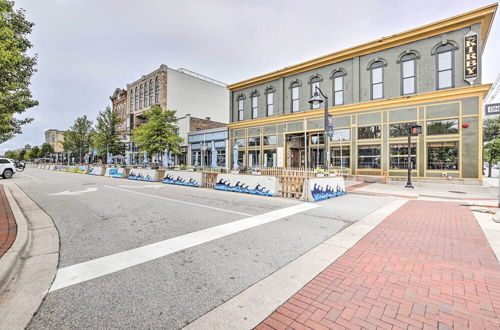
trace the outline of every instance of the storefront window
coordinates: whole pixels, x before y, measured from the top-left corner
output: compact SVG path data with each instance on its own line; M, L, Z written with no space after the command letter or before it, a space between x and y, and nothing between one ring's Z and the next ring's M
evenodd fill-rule
M348 146L342 146L342 153L340 152L341 150L340 146L335 146L331 148L330 158L331 156L330 161L331 165L336 167L340 167L342 162L342 167L347 168L351 167L350 166L350 147Z
M260 138L258 137L252 137L248 138L248 144L249 148L251 146L260 146Z
M263 145L276 145L276 142L277 140L275 135L271 136L264 136L263 139Z
M381 136L381 127L379 126L367 126L363 127L358 127L358 139L369 139L380 138Z
M192 161L191 165L194 166L200 166L200 152L198 151L193 151L192 154Z
M324 144L324 135L322 133L320 134L311 135L311 144L314 145L321 144L319 145Z
M365 146L358 146L358 168L361 169L368 168L377 169L381 169L381 159L380 155L381 153L381 149L380 145L369 145Z
M408 144L390 144L390 169L408 169ZM416 169L416 144L412 143L411 146L411 155L412 169Z
M219 150L217 150L217 166L220 167L225 167L226 153L227 152L223 149Z
M234 143L234 144L239 146L240 147L244 147L245 145L245 139L236 139Z
M450 119L446 120L443 120L427 121L427 134L430 135L454 134L458 134L458 119Z
M439 143L427 143L427 169L432 170L458 170L459 168L458 146L458 142L445 142Z
M249 150L248 153L248 166L249 168L260 167L260 150Z
M412 122L410 123L401 123L391 124L390 127L390 136L391 138L402 137L407 137L408 135L409 130L411 126L417 126L416 122Z
M263 166L266 167L276 167L277 162L277 158L276 149L267 149L269 150L264 150L264 155Z

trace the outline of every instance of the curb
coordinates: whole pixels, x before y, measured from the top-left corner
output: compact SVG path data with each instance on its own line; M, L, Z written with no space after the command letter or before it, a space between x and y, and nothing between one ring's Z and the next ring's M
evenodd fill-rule
M10 329L24 329L29 323L38 310L46 296L55 277L59 261L59 234L52 219L14 183L4 184L8 199L18 227L18 234L14 243L4 256L9 252L9 258L5 260L6 271L2 274L2 287L0 293L0 312L1 328ZM4 269L2 264L0 269Z
M17 232L15 240L11 247L7 251L0 259L0 295L2 294L19 267L21 263L21 259L28 245L29 237L28 225L27 221L14 198L8 185L3 185L5 193L14 216L17 228Z

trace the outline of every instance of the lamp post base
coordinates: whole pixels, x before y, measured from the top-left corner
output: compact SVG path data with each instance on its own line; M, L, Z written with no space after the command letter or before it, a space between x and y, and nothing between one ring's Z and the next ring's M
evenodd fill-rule
M414 189L414 187L411 182L408 181L405 186L405 188L409 188Z

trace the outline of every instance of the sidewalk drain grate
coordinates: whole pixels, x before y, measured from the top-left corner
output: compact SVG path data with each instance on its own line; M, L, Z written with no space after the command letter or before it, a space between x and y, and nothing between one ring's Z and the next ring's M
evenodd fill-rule
M448 192L461 194L466 194L466 192L460 191L450 191Z

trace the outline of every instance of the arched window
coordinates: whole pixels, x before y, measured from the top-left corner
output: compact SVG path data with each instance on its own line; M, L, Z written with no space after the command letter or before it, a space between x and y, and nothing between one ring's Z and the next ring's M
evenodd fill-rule
M135 105L134 110L138 110L139 109L138 106L138 87L135 87L135 93L134 91L135 97Z
M454 84L454 75L453 71L454 59L454 53L455 47L451 43L447 43L447 44L437 47L435 51L436 55L437 86L438 89L452 88Z
M159 77L156 77L155 82L155 104L158 104L159 102L159 89L160 91L159 83Z
M140 85L139 103L139 108L142 109L143 107L143 94L144 90L143 89L143 85Z
M152 107L153 103L153 80L151 79L149 83L150 88L149 89L149 103Z
M383 98L383 71L384 63L381 61L375 61L370 65L371 79L371 98L372 100L381 99Z
M273 87L268 87L270 88L267 88L265 93L266 95L266 112L267 116L273 116L274 114L274 93L275 91Z
M148 82L146 81L144 85L144 107L148 107L149 103L148 101L149 99L148 94L149 96L148 86Z
M336 105L343 105L344 103L344 76L347 74L342 70L338 70L334 72L333 72L332 76L333 98L333 104Z
M238 121L240 121L244 120L244 97L245 96L241 95L237 97L238 113Z
M258 118L258 98L259 94L255 91L250 95L251 101L251 118L253 119Z
M322 80L320 76L319 75L315 75L309 81L311 88L310 93L311 91L311 98L317 90L315 89L320 88L320 81ZM321 104L317 102L312 104L311 105L311 109L319 109L320 105Z
M413 53L409 53L402 56L400 61L401 63L401 78L402 80L401 85L402 91L402 95L412 94L416 93L416 63L417 55Z
M291 112L298 112L300 109L300 91L299 93L300 83L296 81L290 85L291 93Z

